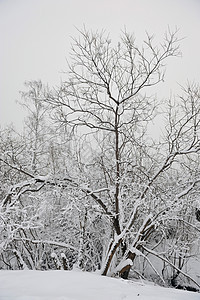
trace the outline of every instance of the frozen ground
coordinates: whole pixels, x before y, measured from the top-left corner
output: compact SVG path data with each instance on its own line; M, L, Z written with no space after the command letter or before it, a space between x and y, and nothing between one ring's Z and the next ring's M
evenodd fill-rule
M154 285L140 282L125 281L121 279L108 278L95 274L72 271L0 271L0 300L81 300L148 300L200 300L200 294L198 293L159 287Z

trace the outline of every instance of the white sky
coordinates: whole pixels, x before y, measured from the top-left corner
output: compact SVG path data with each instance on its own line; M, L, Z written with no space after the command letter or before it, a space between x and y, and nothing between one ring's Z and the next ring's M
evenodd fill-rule
M144 37L145 30L156 35L159 39L169 25L172 30L176 25L180 30L180 37L187 37L181 42L182 58L170 60L165 84L162 86L167 98L171 91L178 92L177 82L184 85L187 80L200 82L200 33L200 0L77 0L0 0L0 39L1 43L0 52L0 125L4 126L11 122L19 129L22 125L23 115L21 108L16 102L20 97L19 91L24 89L23 82L40 79L45 83L58 84L63 75L62 71L66 70L66 58L70 49L70 36L77 35L75 27L82 28L84 23L88 29L106 29L115 40L119 37L121 31L125 25L129 32L134 32L136 40Z

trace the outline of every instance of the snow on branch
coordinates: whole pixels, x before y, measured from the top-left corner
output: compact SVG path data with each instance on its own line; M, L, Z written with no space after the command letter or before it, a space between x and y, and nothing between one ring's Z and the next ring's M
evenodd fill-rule
M194 188L196 184L200 182L200 178L197 178L192 184L180 193L176 195L176 198L179 199L184 196L185 196Z
M73 250L77 252L78 252L78 249L69 244L63 242L59 242L48 240L34 240L28 239L24 239L22 240L28 241L34 244L47 244L60 247L64 248L68 248Z
M142 244L142 248L147 252L159 258L170 265L171 265L171 267L175 269L179 272L184 276L189 279L196 285L200 288L200 284L199 284L189 275L184 272L179 268L176 266L166 258L162 255L161 255L154 251L147 248L143 245Z
M78 188L88 196L90 196L94 199L96 203L98 203L103 210L108 216L113 217L113 215L110 211L109 212L107 207L99 196L98 196L94 194L98 193L109 190L106 188L99 189L94 191L90 190L86 187L79 185L76 181L71 178L67 178L59 179L55 181L55 178L51 179L50 175L42 176L38 176L40 175L34 176L33 174L29 173L20 167L14 166L5 161L0 158L0 161L4 162L6 164L10 167L32 178L32 180L28 181L22 181L22 182L15 185L10 189L10 191L3 201L3 206L7 204L10 200L13 194L17 192L15 191L20 188L21 189L26 186L31 186L31 184L35 184L40 183L42 185L37 188L28 188L24 190L19 194L18 193L18 197L19 199L20 195L26 192L36 192L46 185L52 185L54 186L62 184L62 187L67 187L66 182L67 182Z

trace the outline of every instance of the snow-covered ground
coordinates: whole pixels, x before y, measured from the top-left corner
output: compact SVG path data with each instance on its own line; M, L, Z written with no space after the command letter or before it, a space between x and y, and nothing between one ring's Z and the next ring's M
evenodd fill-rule
M0 271L0 300L81 300L148 300L200 300L200 294L198 293L165 288L142 282L125 281L121 279L117 279L105 277L95 274L73 271L28 271Z

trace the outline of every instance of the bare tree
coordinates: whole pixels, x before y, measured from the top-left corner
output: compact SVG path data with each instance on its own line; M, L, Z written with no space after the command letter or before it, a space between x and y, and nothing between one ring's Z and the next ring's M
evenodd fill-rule
M133 261L136 255L134 249L146 240L154 229L156 217L146 212L143 221L136 221L138 213L145 201L155 181L172 163L176 155L173 151L165 158L162 164L154 158L153 144L147 141L147 126L155 116L156 110L156 100L146 95L145 90L163 81L166 61L169 57L178 56L180 52L178 43L177 32L169 32L165 34L163 43L159 46L154 45L153 37L148 34L143 46L140 48L136 45L134 37L126 32L123 33L121 40L116 46L112 46L111 38L103 32L90 32L85 29L80 32L80 38L73 40L71 59L69 66L69 78L59 89L48 95L47 101L55 110L55 116L65 125L71 127L73 131L84 134L85 129L87 134L93 134L93 138L97 143L99 158L96 162L104 179L100 186L104 188L104 195L95 199L112 224L114 232L108 247L104 265L102 267L102 274L106 275L110 269L112 260L118 248L122 248L122 253L126 258L127 263L117 269L123 277L127 277L131 266L130 261ZM131 246L132 250L128 249L126 239L135 225L135 221L139 225L136 236L132 233L133 241ZM94 179L91 185L94 191ZM100 187L97 183L96 190ZM102 195L102 190L98 193Z

